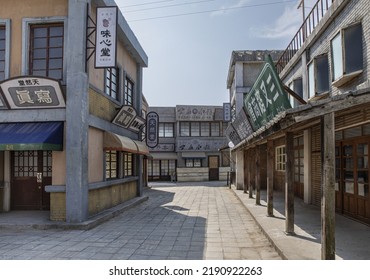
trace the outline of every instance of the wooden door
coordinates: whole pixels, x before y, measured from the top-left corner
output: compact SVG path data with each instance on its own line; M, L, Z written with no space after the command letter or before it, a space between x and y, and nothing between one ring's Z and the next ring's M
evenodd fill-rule
M211 181L215 181L219 180L219 157L217 156L210 156L208 157L209 169L209 180Z
M52 169L51 165L52 161L52 151L14 151L12 154L12 169L11 192L11 210L46 210L50 209L50 194L45 191L45 186L52 184Z

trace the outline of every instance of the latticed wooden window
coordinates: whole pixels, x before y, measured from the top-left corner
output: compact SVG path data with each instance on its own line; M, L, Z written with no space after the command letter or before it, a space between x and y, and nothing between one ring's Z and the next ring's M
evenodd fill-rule
M133 103L133 98L134 84L130 79L126 78L125 83L124 101L124 104L127 105L132 105Z
M105 71L105 93L113 98L117 100L118 99L119 87L119 69L117 68L107 68Z
M105 152L105 159L106 171L105 169L106 175L106 179L113 179L118 178L118 160L117 151L109 151L109 150Z
M43 24L41 25L31 25L30 28L29 67L30 75L50 77L59 80L63 80L63 52L64 30L63 24Z
M6 43L6 37L5 26L0 26L0 81L5 79L5 55L6 47L5 49ZM1 105L1 100L0 103Z

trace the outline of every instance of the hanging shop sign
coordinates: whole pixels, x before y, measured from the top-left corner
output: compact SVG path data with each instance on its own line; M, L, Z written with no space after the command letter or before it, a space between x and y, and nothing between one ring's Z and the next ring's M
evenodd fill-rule
M157 147L159 139L159 117L157 113L155 112L150 112L147 114L146 121L146 137L147 135L146 142L148 147L153 148Z
M115 117L112 122L113 123L117 125L130 130L136 133L138 133L144 128L145 124L145 119L137 115L135 108L131 106L127 105L124 105L120 110Z
M65 100L63 95L61 86L58 80L56 80L44 77L28 76L17 77L2 81L0 84L1 91L4 103L10 109L32 109L55 108L65 108Z
M241 140L233 125L230 122L225 131L225 134L228 140L232 142L234 145L234 146L241 142Z
M288 96L282 87L280 79L275 69L274 65L270 56L267 56L266 60L263 68L249 93L246 94L244 98L244 107L250 118L251 124L254 130L257 130L275 117L278 113L285 111L291 107Z
M244 139L250 136L254 132L249 120L244 110L245 109L242 109L237 116L235 120L232 125L239 136L240 139Z
M231 120L231 104L229 103L223 103L223 118L224 122L230 122Z
M95 68L111 68L116 67L117 41L117 27L118 7L97 7L96 12L97 16L96 20L95 61Z

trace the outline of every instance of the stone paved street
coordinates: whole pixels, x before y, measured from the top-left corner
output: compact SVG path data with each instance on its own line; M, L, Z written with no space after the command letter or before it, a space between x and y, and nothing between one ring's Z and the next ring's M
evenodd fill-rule
M219 260L226 259L238 260L243 259L281 259L257 226L253 219L231 190L218 182L214 183L208 182L204 183L152 184L152 188L145 190L145 195L149 196L148 200L101 225L88 231L82 230L38 230L24 229L20 230L2 229L0 233L0 259L96 259L100 260L119 259L154 259L158 260L169 259L183 259L198 260L215 259Z

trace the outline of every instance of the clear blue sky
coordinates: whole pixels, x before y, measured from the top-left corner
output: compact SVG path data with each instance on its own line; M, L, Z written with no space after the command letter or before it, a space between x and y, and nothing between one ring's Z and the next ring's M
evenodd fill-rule
M221 105L228 100L228 92L226 86L226 81L231 54L233 50L252 50L285 49L302 23L302 10L297 8L300 0L150 0L115 0L149 58L149 67L144 69L143 92L150 106L201 105ZM316 0L306 0L306 15Z

